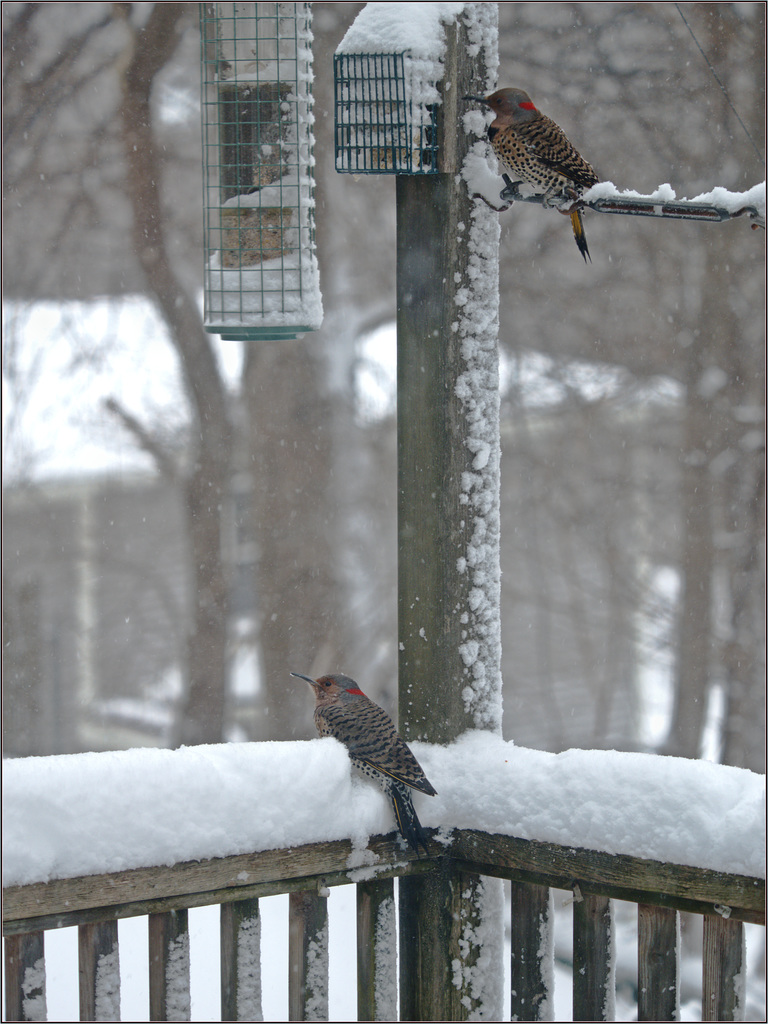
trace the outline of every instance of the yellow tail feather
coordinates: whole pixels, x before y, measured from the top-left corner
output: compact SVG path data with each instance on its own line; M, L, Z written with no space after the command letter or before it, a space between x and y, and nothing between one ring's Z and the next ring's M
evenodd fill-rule
M585 261L588 259L591 263L591 257L589 253L580 210L576 209L571 211L570 215L573 231L577 246Z

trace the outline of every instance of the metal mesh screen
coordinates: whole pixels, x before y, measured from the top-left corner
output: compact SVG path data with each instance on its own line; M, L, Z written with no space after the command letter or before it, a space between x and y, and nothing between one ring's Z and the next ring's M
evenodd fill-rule
M205 271L205 330L236 340L283 338L319 328L322 315L314 247L311 111L311 40L309 3L218 3L201 5Z
M335 110L335 165L337 171L358 174L437 174L436 113L433 105L422 110L414 100L408 73L408 55L403 53L383 54L341 54L334 56Z

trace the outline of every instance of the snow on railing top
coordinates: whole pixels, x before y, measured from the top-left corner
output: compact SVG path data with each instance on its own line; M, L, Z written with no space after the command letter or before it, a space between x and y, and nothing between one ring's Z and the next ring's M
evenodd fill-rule
M210 745L170 750L149 749L17 759L5 761L3 823L4 886L202 859L350 838L354 847L349 868L365 868L372 858L366 850L368 836L392 831L394 824L385 795L367 781L353 776L345 747L331 738L321 740ZM765 865L765 778L747 770L700 761L635 753L576 750L555 754L518 747L492 733L473 731L446 747L414 743L413 750L440 794L429 799L414 795L423 824L441 829L438 838L448 839L452 826L751 876L763 876Z

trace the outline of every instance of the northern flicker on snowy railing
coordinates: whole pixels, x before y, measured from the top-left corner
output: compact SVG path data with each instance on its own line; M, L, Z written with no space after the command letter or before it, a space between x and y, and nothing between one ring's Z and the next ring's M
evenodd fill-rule
M580 209L574 205L582 193L598 183L598 177L593 168L582 158L556 123L537 109L526 92L520 89L504 88L484 97L465 96L488 107L497 115L488 129L488 138L497 157L507 172L504 176L507 186L501 194L502 199L514 199L518 182L531 187L536 195L541 195L545 204L553 206L570 215L577 246L585 261L589 255Z
M302 679L313 688L316 700L314 719L319 736L333 736L348 748L353 765L378 783L391 799L398 828L401 834L418 855L420 846L429 854L426 835L415 812L410 789L430 795L437 795L413 754L398 733L389 715L362 693L355 681L344 675L323 676L316 680L297 673L290 673L294 677Z

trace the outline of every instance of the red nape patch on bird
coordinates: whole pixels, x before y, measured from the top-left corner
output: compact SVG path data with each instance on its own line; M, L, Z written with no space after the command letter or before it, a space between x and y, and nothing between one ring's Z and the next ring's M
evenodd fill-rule
M350 694L365 696L363 692L358 688L351 688L346 691L346 692Z
M519 107L526 110L536 110L535 106L532 102L528 101L519 103Z

